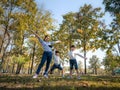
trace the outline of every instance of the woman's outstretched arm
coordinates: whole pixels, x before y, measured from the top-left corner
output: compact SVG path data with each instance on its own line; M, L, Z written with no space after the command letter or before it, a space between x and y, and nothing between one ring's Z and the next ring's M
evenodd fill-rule
M32 33L38 38L40 38L38 34L31 30Z
M43 42L44 43L43 41L38 34L31 30L31 31L38 39L43 46L44 46Z

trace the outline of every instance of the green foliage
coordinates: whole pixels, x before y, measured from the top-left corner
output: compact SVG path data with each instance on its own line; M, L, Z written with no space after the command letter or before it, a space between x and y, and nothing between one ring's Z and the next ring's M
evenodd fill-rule
M120 4L119 6L120 2L119 0L104 0L103 3L105 6L106 11L110 12L111 14L111 16L112 14L114 18L113 19L113 20L110 25L111 29L109 31L105 31L105 37L107 37L107 46L110 46L107 48L108 50L109 51L114 48L117 48L113 46L117 45L118 49L118 55L120 55L120 39L119 41L120 35ZM103 39L105 40L104 37Z
M38 57L35 59L39 60L41 57L42 49L40 44L39 46L39 41L31 36L33 36L33 34L29 31L32 30L33 30L40 35L41 38L43 38L45 34L49 33L47 32L54 28L53 23L51 22L55 21L51 18L51 13L48 11L40 8L40 9L38 8L36 3L35 0L1 0L0 3L0 26L3 30L4 35L1 41L3 41L1 45L0 43L0 52L4 53L5 54L4 57L13 58L12 62L10 63L14 64L15 63L20 64L24 64L28 61L24 57L23 55L26 53L27 53L31 59L32 53L31 53L34 47L34 44L36 44L35 46L35 50L34 57ZM22 66L20 65L18 65L18 74ZM10 51L8 52L7 52L7 48L10 47ZM15 67L16 68L17 67L13 65L13 71ZM2 55L1 58L6 60ZM7 57L6 52L9 54ZM17 55L18 57L18 58L16 57ZM31 63L30 61L29 63ZM34 39L31 39L32 38Z
M31 59L27 56L21 55L17 56L13 55L11 58L13 63L15 64L19 64L22 65L29 61Z
M103 4L105 5L105 10L111 12L109 13L115 14L119 13L120 15L120 1L118 0L103 0Z
M114 68L115 70L118 66L119 68L120 63L119 65L120 61L119 62L120 58L120 57L115 55L111 53L110 53L108 54L107 54L105 58L103 60L103 65L104 65L106 70L112 72L113 74Z
M93 73L97 74L97 70L100 68L101 64L100 59L99 61L99 57L98 59L96 55L94 55L90 58L89 65L90 63L90 67L89 68L93 70Z
M79 44L80 42L79 47L82 47L82 50L85 45L86 50L94 49L92 50L99 48L98 44L97 43L98 38L98 34L100 31L99 32L100 27L99 27L101 23L100 24L99 18L102 18L103 14L104 15L100 10L102 9L98 8L94 8L90 5L86 5L86 3L84 6L80 8L79 12L72 13L72 12L69 13L63 16L63 24L61 26L59 33L61 32L63 33L64 31L64 35L67 37L63 40L68 39L69 35L69 31L70 31L72 35L71 36L73 37L70 37L74 39L75 34L76 35L78 36L79 34L79 37L76 38L79 39L78 42ZM81 31L82 32L78 32L79 28ZM63 35L62 36L63 38Z
M68 13L63 16L63 22L60 27L60 30L55 34L57 38L61 40L62 41L64 41L63 46L65 46L65 51L64 49L63 53L67 51L68 51L70 45L72 44L76 44L76 46L82 49L83 52L84 50L84 57L86 57L86 51L91 50L95 51L96 49L100 48L98 35L101 31L101 27L102 29L100 18L102 18L104 14L104 13L101 12L101 8L94 8L90 5L85 4L82 8L81 6L78 12L72 12ZM85 62L85 71L86 69L86 60L84 60Z

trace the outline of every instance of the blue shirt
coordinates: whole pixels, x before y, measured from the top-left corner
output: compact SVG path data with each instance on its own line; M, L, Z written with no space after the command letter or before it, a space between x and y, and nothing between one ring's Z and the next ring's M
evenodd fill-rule
M52 47L51 46L56 43L54 41L52 42L46 42L40 38L38 38L40 43L41 43L42 47L43 47L44 51L52 52Z

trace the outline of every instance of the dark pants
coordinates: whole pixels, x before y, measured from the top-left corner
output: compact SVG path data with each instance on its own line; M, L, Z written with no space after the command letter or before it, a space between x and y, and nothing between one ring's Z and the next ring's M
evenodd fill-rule
M56 69L63 70L63 69L60 64L56 65L58 64L54 64L51 69L50 71L53 72L55 68Z
M40 72L42 67L43 67L43 66L46 61L46 68L44 73L45 74L43 75L48 74L48 70L50 65L50 63L52 59L52 52L50 52L44 51L41 62L40 63L36 72L36 74L40 74L38 73Z

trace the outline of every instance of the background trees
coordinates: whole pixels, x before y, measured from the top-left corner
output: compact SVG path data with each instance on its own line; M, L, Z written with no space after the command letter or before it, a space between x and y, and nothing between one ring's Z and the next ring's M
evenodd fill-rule
M21 0L1 0L0 3L0 28L1 36L0 34L1 39L0 40L1 42L0 47L1 63L2 64L1 67L2 72L4 72L9 71L5 68L9 66L10 65L6 64L8 61L8 60L10 61L9 64L13 65L12 72L15 72L14 70L16 69L16 73L19 74L22 67L24 67L25 61L26 63L26 53L29 57L29 61L28 59L27 62L31 65L27 65L31 68L30 73L32 73L33 66L35 58L38 56L37 60L41 59L40 58L40 56L38 54L42 53L42 50L40 45L37 45L40 43L34 37L30 31L30 30L34 30L36 33L40 34L40 37L42 37L46 34L48 33L46 32L52 28L53 28L52 21L53 23L53 19L51 18L51 14L49 11L38 8L35 1L33 0L27 0L29 1ZM13 55L17 58L12 58L12 60L9 60ZM30 49L32 49L32 54L30 50ZM28 46L31 44L31 47ZM33 38L34 40L30 39ZM21 59L18 59L19 58ZM17 62L19 63L16 63Z
M51 13L48 11L38 7L35 1L36 0L1 0L0 3L0 60L0 68L2 72L6 72L11 71L9 72L20 74L18 73L23 72L22 68L27 68L27 73L28 73L32 74L34 70L37 66L41 57L43 50L39 42L34 36L31 32L31 30L39 34L42 39L46 34L50 34L52 36L51 40L58 40L58 39L62 41L62 43L58 45L55 45L55 48L59 50L61 53L61 58L64 60L68 59L67 58L67 53L71 45L75 43L76 47L83 51L85 57L86 57L87 51L91 50L94 51L100 48L106 52L106 56L103 61L106 70L112 70L112 71L117 67L119 67L119 63L120 53L120 10L119 12L120 7L119 5L120 1L116 0L104 0L103 3L105 7L106 12L110 12L113 18L113 20L109 27L110 28L106 27L105 23L101 21L101 19L104 15L105 14L101 12L101 8L95 8L91 5L86 4L80 8L78 12L70 12L63 15L63 21L60 26L60 27L57 31L54 24L53 26L54 19L51 17ZM94 55L90 60L91 68L95 69L96 74L96 69L93 64L98 65L99 61ZM85 75L87 72L86 60L84 60Z
M101 23L100 22L100 18L104 15L100 10L102 9L98 8L94 8L90 5L86 5L86 3L83 7L82 6L78 12L71 13L73 12L71 12L63 16L63 23L61 24L60 31L58 31L64 33L65 36L66 33L66 37L65 40L69 40L70 42L69 46L70 44L71 46L71 41L73 44L77 43L76 45L84 51L84 57L86 57L86 54L88 50L94 50L98 48L99 48L99 46L97 42L98 40L98 33L100 32L100 28L99 27ZM86 60L84 60L85 74L87 73L86 68L87 67L86 64ZM59 34L61 33L57 34L60 36ZM63 38L63 35L61 35L62 36Z
M90 64L89 68L92 69L93 74L96 74L97 76L98 72L98 69L100 69L101 63L99 59L96 55L93 55L90 59L89 64Z
M120 56L120 5L119 7L120 1L118 0L104 0L103 3L105 6L105 8L106 12L110 12L111 14L112 17L113 15L113 20L110 25L111 29L106 31L106 33L107 41L109 45L109 49L114 49L112 48L116 49L116 50ZM117 45L116 47L114 46Z
M102 39L101 37L102 41L103 47L106 51L106 56L103 61L103 63L105 67L106 71L111 72L109 73L113 73L113 72L115 69L120 67L119 61L120 59L120 17L119 19L120 15L120 5L119 7L120 1L118 0L103 0L103 4L105 5L105 9L107 13L108 11L111 15L112 18L113 16L113 20L109 26L109 29L105 28L102 32L103 32Z

